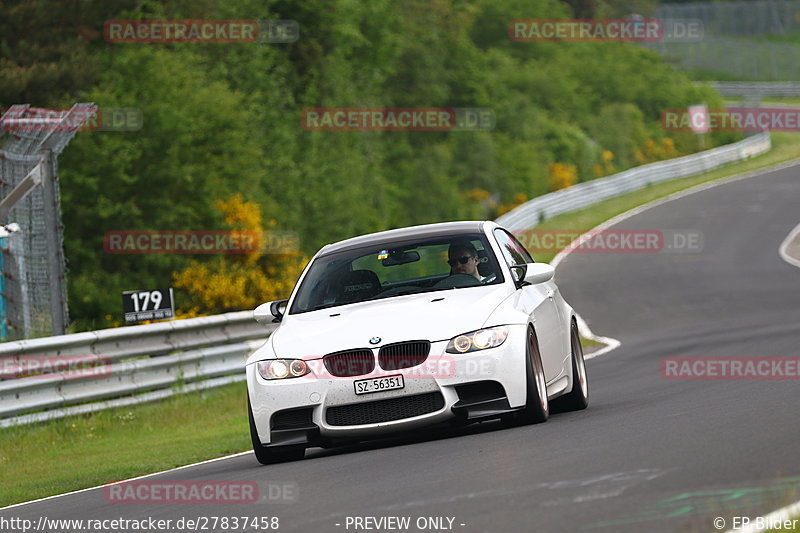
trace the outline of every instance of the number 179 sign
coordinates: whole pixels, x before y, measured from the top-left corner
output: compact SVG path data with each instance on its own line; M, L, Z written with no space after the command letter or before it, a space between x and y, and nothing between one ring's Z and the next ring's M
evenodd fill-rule
M161 289L146 291L142 290L138 291L127 291L122 294L125 323L130 324L150 320L157 320L174 318L174 303L172 289Z

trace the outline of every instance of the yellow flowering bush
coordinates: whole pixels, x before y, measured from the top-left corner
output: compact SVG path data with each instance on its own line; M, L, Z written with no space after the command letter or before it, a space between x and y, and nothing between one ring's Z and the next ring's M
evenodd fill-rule
M614 153L610 150L603 150L601 157L601 163L598 163L592 166L592 172L595 178L615 173L616 168L613 162L615 158Z
M643 149L636 150L635 157L637 164L643 164L671 158L678 156L679 154L672 139L666 137L657 142L651 138L647 140Z
M553 163L549 165L550 178L549 185L551 190L554 191L570 187L577 182L577 169L575 165L573 165L562 163Z
M501 215L514 209L519 206L528 201L527 196L523 193L517 193L513 198L511 203L501 203L496 207L495 214L495 218Z
M491 200L491 194L487 190L480 188L473 188L466 191L465 196L470 200L476 202L487 202Z
M270 232L275 231L277 224L273 219L264 222L260 207L255 203L245 201L239 194L228 198L215 201L215 206L221 213L232 232L260 236L255 241L260 244L242 254L219 255L207 261L193 260L187 268L173 274L174 287L187 292L190 303L178 310L179 319L244 309L251 309L264 302L288 297L294 284L308 260L297 248L295 239L294 245L272 250L264 246L269 240Z

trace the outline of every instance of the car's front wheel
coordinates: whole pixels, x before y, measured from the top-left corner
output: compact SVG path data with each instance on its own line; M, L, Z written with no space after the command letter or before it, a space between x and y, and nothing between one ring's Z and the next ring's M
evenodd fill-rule
M248 397L248 413L251 439L254 452L257 460L264 465L287 461L303 459L305 452L305 446L298 446L268 447L262 444L257 432L250 402Z
M538 423L546 421L549 416L549 404L546 387L546 383L543 366L536 336L532 326L527 328L526 345L526 382L527 398L525 407L504 420L510 425L522 425Z

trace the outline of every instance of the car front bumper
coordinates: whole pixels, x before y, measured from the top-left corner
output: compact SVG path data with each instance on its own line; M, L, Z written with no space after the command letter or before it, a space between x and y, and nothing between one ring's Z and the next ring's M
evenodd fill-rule
M279 380L265 380L259 375L255 363L246 367L249 398L258 435L263 445L316 444L319 439L325 440L369 438L460 419L465 421L496 416L521 408L526 400L525 348L526 325L511 325L505 343L498 347L464 354L445 354L448 341L433 342L426 362L414 367L389 371L378 368L370 374L353 377L333 377L317 370L324 368L321 360L309 361L312 373L302 377ZM354 380L403 375L404 388L358 395L355 391Z

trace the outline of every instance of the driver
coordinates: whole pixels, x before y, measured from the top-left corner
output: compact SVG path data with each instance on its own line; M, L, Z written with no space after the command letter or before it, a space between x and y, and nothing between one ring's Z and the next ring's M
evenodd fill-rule
M476 250L472 244L466 240L462 242L456 242L451 244L448 253L448 263L451 267L451 275L458 274L466 274L474 277L479 281L483 281L478 271L479 258Z

